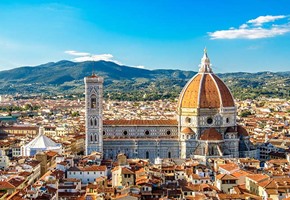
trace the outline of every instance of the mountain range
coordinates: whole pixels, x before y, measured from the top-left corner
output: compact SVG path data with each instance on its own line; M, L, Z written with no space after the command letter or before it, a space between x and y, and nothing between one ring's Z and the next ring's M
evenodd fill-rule
M52 62L33 67L29 66L15 68L10 70L0 71L0 94L43 95L57 95L62 94L83 96L84 88L83 78L92 74L93 72L100 76L103 76L105 80L104 86L105 96L107 98L123 100L151 100L167 98L175 99L187 81L197 73L193 71L173 70L168 69L150 70L119 65L113 62L99 61L73 62L64 60L57 62ZM255 98L259 96L282 97L289 97L290 72L262 72L254 73L239 72L235 73L231 73L217 74L230 88L236 98Z

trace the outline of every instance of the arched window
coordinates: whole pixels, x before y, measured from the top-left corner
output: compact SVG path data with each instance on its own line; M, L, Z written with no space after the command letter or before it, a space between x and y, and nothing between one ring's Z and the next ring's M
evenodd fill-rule
M91 108L94 108L92 109L96 108L96 95L92 95L91 98Z
M94 125L97 126L97 119L95 117L94 121Z
M171 152L168 152L168 158L171 158Z
M150 152L146 151L146 159L149 159L149 153Z
M90 122L91 126L93 126L93 119L91 119Z
M93 135L91 133L90 138L91 143L93 140Z
M97 135L95 133L95 141L97 141Z

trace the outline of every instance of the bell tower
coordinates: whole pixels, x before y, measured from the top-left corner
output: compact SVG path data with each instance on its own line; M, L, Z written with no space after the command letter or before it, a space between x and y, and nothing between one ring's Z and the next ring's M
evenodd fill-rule
M92 75L84 78L85 86L85 135L86 133L85 142L85 155L89 155L93 152L99 152L103 154L103 120L102 122L103 116L103 78L93 74Z

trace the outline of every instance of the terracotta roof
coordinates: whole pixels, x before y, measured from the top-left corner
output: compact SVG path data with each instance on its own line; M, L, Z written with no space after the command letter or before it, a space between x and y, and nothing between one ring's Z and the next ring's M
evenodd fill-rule
M249 135L247 131L243 126L239 125L237 127L238 134L244 136L249 136Z
M256 182L259 182L270 178L269 177L268 175L260 174L251 174L247 176L248 178Z
M125 167L123 169L122 167L122 172L120 173L125 174L135 174L133 171Z
M202 74L197 74L193 79L188 82L188 85L185 86L182 92L179 101L180 103L179 107L183 107L194 108L198 107L198 97L200 85L201 80L202 76Z
M204 74L203 82L201 83L199 105L200 108L219 108L220 106L220 101L218 89L216 86L214 81L210 74Z
M240 158L239 161L241 163L260 163L260 161L253 158Z
M25 183L25 179L24 178L16 177L14 178L10 178L12 179L8 180L9 183L16 187L17 187L23 183L24 181Z
M154 125L158 126L162 125L166 126L177 125L177 120L104 120L103 123L103 125L108 125L129 126L137 126L135 125L143 126L150 125L150 126Z
M210 128L208 129L207 129L201 134L200 139L201 140L221 140L223 139L221 134L214 128Z
M232 175L238 178L244 176L246 176L250 174L251 173L243 170L239 170L237 171L232 173L231 175Z
M187 134L192 135L190 134L195 134L195 132L189 127L184 127L186 128L182 129L181 133Z
M221 194L217 194L218 198L220 199L224 199L239 200L243 200L247 199L245 194L229 194L219 193Z
M212 75L214 79L215 80L220 92L222 99L221 97L223 107L234 107L235 105L234 101L229 89L228 88L222 80L218 78L215 74L212 74Z
M38 131L39 129L39 127L31 126L8 126L6 127L0 127L0 129L7 130L33 130Z
M107 169L106 166L102 165L98 166L99 165L93 165L91 166L86 166L82 168L78 168L82 171L105 171Z
M226 164L223 164L219 165L219 168L227 171L230 172L234 170L239 170L239 166L235 163L230 163Z
M27 177L32 174L32 172L24 171L22 173L21 171L18 175L23 177Z
M216 179L223 180L235 180L239 179L229 174L220 174L216 176Z
M221 106L226 107L233 107L235 106L233 98L229 90L225 84L216 75L209 73L199 73L190 80L184 88L180 95L179 102L179 107L186 108L220 108Z
M13 189L16 187L10 183L6 181L0 181L0 189Z

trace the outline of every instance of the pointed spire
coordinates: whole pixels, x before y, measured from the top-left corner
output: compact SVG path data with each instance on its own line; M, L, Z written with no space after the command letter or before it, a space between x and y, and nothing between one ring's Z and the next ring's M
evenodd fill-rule
M212 70L210 66L211 64L210 65L210 60L207 54L207 50L205 47L204 51L203 58L202 56L199 72L202 73L212 73Z

